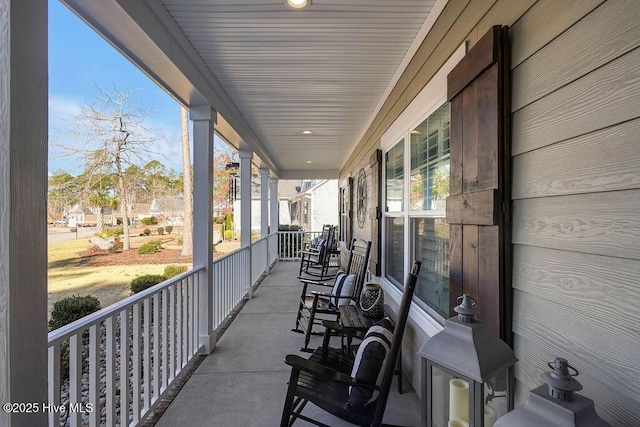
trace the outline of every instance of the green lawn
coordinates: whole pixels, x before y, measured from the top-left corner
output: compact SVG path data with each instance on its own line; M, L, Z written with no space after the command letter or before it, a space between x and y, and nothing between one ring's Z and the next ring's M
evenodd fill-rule
M166 264L119 265L115 266L82 266L82 258L80 254L87 249L87 240L83 239L49 244L48 249L48 312L50 313L55 302L63 298L73 295L93 295L99 299L102 307L110 305L130 295L130 282L134 277L145 274L163 274Z

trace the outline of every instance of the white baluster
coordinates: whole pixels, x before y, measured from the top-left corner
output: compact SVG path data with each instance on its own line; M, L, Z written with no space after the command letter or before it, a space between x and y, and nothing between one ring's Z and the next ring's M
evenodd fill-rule
M61 392L60 389L61 386L60 381L60 345L58 341L48 348L48 402L56 406L60 405ZM59 426L59 411L49 411L49 426Z
M101 332L99 322L90 327L89 336L89 402L94 405L93 411L89 412L89 422L91 427L95 427L99 426L101 413L100 400L100 371L101 367L100 363L101 359L100 346L100 338Z

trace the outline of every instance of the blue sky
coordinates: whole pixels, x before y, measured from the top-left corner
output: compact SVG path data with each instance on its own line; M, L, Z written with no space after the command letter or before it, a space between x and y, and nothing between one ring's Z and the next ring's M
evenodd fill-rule
M49 142L65 143L70 139L62 130L65 126L64 118L71 118L79 112L80 105L92 102L98 92L96 85L109 89L114 84L122 91L134 90L133 99L151 110L146 125L158 131L161 139L157 144L157 150L165 155L166 159L158 158L168 167L181 172L180 117L180 109L179 104L83 22L57 0L50 0L49 8ZM80 173L79 164L59 154L58 149L50 145L49 154L49 173L61 169L73 174Z

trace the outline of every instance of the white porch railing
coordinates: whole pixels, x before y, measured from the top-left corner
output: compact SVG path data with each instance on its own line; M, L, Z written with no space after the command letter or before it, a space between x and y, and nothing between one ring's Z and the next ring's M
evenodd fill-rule
M253 242L252 243L252 253L251 251L252 259L252 269L251 284L255 283L266 270L268 266L268 241L266 236Z
M179 373L198 351L198 273L205 268L200 267L170 279L48 334L48 403L58 410L49 410L49 426L59 426L62 418L70 417L70 426L88 425L134 425L152 410ZM61 379L61 355L68 353L69 381ZM65 411L59 409L61 404L67 405Z
M48 338L49 403L60 410L49 410L49 425L58 427L69 419L71 426L90 425L135 425L153 410L167 389L186 365L199 352L198 307L199 275L205 268L199 267L168 280L70 324L49 333ZM269 265L279 258L279 245L282 231L253 242L251 247L242 248L213 260L213 329L217 328L247 294ZM305 242L321 233L285 232L290 242ZM61 360L68 359L68 380L62 377ZM64 411L59 408L66 404Z
M300 259L300 251L313 239L321 235L322 231L278 231L278 252L280 260L296 260Z
M278 248L278 242L279 236L278 232L276 232L269 235L268 239L269 261L269 265L271 265L274 261L278 260L279 255Z
M213 325L214 329L218 327L231 312L238 303L245 297L249 290L250 286L251 272L248 266L250 265L251 251L249 247L238 249L223 256L215 259L212 265L213 271L213 299L214 297Z

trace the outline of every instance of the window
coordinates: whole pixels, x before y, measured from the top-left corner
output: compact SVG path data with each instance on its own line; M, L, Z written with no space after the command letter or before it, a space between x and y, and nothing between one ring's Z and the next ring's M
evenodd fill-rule
M385 179L385 236L386 246L384 262L385 266L385 277L399 286L404 282L404 262L405 244L404 227L405 221L404 214L404 153L405 139L401 139L390 150L385 153L384 161Z
M385 223L386 236L385 259L385 276L396 284L399 285L403 283L404 271L404 216L398 216L396 217L387 217Z
M385 154L385 170L386 174L385 185L385 210L388 212L403 212L404 196L404 138Z
M415 295L422 307L436 317L449 318L449 226L446 222L446 199L449 194L450 164L450 119L449 104L445 103L434 110L418 125L406 132L405 136L385 153L385 222L384 269L386 278L399 286L403 281L407 262L415 259L423 262ZM411 169L409 174L404 174L406 158L410 160L406 167ZM405 202L405 190L409 196ZM408 261L404 257L408 251Z
M414 299L419 312L413 319L429 334L438 332L445 319L449 317L449 300L450 290L449 271L450 227L446 220L446 201L450 191L450 107L447 101L447 76L466 54L465 44L462 44L381 136L381 146L383 153L383 185L385 207L382 222L382 284L402 288L402 283L414 259L421 261L422 265ZM395 292L390 292L397 301Z
M411 132L411 210L444 210L446 198L449 194L449 107L448 103L441 107L415 128Z

